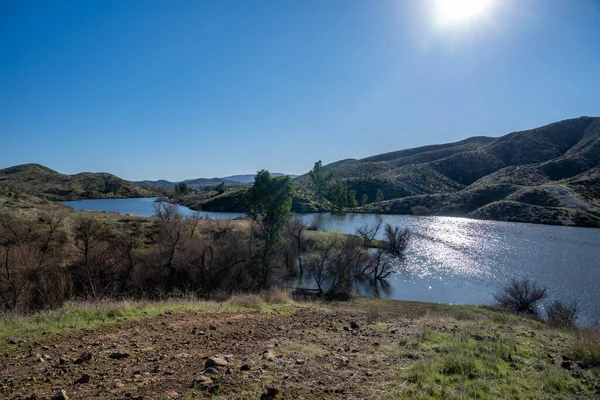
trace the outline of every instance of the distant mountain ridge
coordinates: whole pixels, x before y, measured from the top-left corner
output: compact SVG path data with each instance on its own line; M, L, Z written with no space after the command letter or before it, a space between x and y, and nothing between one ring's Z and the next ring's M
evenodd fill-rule
M219 185L219 184L223 183L227 186L239 186L253 183L256 174L245 174L241 175L234 175L217 178L202 178L186 179L182 181L173 181L161 180L153 181L149 180L139 181L134 181L134 183L160 187L170 189L174 189L176 184L182 182L186 183L189 186L196 189L202 189L206 187ZM282 173L271 173L272 176L289 176L293 179L297 177L297 175L286 174Z
M65 175L39 164L24 164L0 170L0 188L16 190L34 196L53 201L105 198L122 198L151 197L167 195L169 191L156 187L139 185L108 173L93 173L87 172L71 175Z

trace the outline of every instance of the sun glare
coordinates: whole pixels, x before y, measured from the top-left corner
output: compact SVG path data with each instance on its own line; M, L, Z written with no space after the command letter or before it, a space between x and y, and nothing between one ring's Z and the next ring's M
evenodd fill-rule
M434 10L437 23L443 26L457 25L466 23L481 18L489 9L493 0L434 0Z

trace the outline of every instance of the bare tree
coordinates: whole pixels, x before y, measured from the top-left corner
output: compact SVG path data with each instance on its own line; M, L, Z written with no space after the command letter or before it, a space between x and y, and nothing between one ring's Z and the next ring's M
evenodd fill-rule
M546 297L546 293L547 289L544 287L539 287L533 280L527 279L514 279L502 289L502 291L494 295L495 298L499 305L514 312L535 315L536 313L536 306L539 301Z
M64 273L64 243L67 239L62 227L65 214L57 209L41 215L37 221L18 218L8 214L0 214L0 307L8 311L37 309L53 305L61 301L65 294L66 284Z

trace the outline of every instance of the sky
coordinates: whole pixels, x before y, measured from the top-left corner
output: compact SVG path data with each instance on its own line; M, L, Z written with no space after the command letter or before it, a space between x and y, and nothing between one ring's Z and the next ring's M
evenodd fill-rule
M158 179L178 180L255 172L260 169L295 174L307 173L318 159L326 163L348 158L359 158L412 147L460 140L472 136L497 136L583 115L600 116L600 0L484 0L490 5L468 21L449 21L440 14L439 2L459 0L161 0L36 1L26 0L0 0L0 168L25 163L39 163L63 173L110 172L129 180Z

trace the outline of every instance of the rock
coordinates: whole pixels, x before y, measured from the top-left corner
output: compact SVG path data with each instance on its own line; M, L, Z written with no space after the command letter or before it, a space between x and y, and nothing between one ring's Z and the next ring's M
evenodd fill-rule
M354 330L358 330L360 328L358 324L356 322L352 321L350 324L350 328Z
M209 330L217 330L217 327L213 325L210 325L209 328Z
M93 354L90 352L86 351L82 353L81 353L78 358L73 362L76 364L81 364L89 361L93 359Z
M82 384L87 383L89 382L91 377L90 376L89 374L84 373L82 376L75 381L75 384Z
M118 352L114 352L109 355L109 358L114 359L116 360L130 357L130 354L126 352L120 352L116 351Z
M368 377L372 377L373 376L373 372L369 371L365 371L365 375Z
M266 391L266 392L261 395L260 400L273 400L277 399L277 398L280 393L280 392L278 389L274 388L268 388Z
M228 362L225 358L221 356L216 355L208 358L205 364L205 368L216 368L216 369L225 367L230 366Z
M210 378L204 375L200 375L198 378L193 381L192 387L201 388L208 388L213 384L213 380Z
M261 353L261 357L260 358L268 361L272 361L275 360L276 356L276 355L271 349L267 349Z
M209 367L210 368L206 368L204 372L205 375L216 374L218 372L215 368Z
M69 400L69 398L65 390L59 390L58 392L54 394L51 398L51 400Z
M305 364L305 360L303 359L299 359L301 358L297 359L296 359L295 363L298 365L303 365Z
M173 355L171 359L175 359L188 358L190 357L190 355L186 353L180 353Z
M246 364L243 364L240 368L241 371L248 371L250 370L250 366Z
M346 326L344 326L343 329L345 331L351 331L351 328L350 328Z

